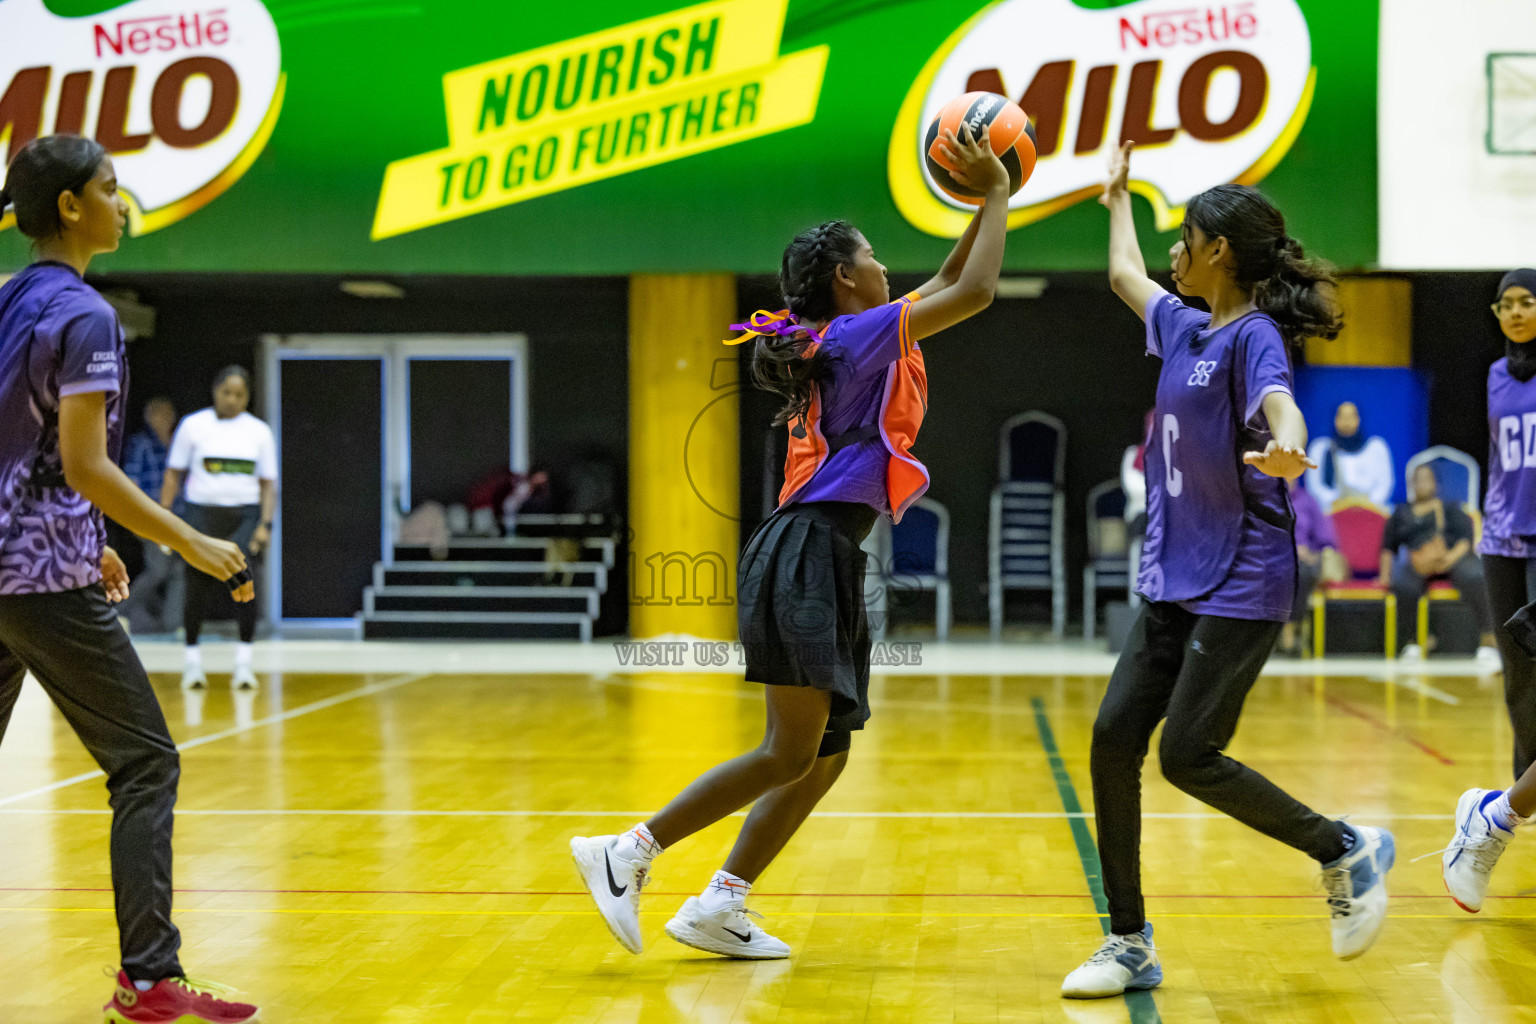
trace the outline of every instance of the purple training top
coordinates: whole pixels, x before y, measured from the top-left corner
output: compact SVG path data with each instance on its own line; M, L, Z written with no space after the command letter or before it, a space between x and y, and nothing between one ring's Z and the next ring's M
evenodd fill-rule
M829 377L821 382L821 433L828 438L879 422L886 390L886 375L891 365L902 358L900 322L903 308L912 299L908 297L852 315L834 318L822 333L822 349L832 357ZM892 515L887 484L887 466L891 455L878 437L853 443L833 454L796 497L796 502L833 501L864 503L888 516Z
M1292 393L1286 345L1275 321L1262 313L1251 313L1215 330L1207 330L1211 314L1190 308L1161 290L1148 303L1145 317L1148 351L1164 359L1157 390L1154 426L1145 459L1149 516L1136 590L1151 601L1174 601L1193 613L1254 620L1285 621L1290 617L1296 576L1295 549L1285 482L1241 463L1242 450L1261 450L1271 438L1261 401L1272 392Z
M59 442L58 412L61 397L94 391L107 392L108 456L116 461L122 441L122 408L127 379L123 334L113 309L69 267L52 261L30 265L0 288L0 595L61 592L98 583L106 530L100 513L64 482Z
M1294 533L1297 546L1315 552L1329 548L1338 549L1337 533L1330 516L1325 514L1315 499L1302 483L1302 478L1297 478L1287 487L1295 519Z
M1525 559L1536 554L1536 378L1523 383L1508 372L1507 358L1501 358L1490 366L1488 381L1488 416L1490 436L1489 475L1482 540L1478 546L1479 553Z

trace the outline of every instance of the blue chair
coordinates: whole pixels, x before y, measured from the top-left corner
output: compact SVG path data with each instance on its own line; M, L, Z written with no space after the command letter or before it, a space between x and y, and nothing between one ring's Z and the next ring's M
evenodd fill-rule
M873 639L883 639L888 621L889 593L903 590L935 593L936 629L938 641L947 640L952 623L951 592L948 576L948 557L950 518L946 508L935 500L923 497L908 508L899 524L893 525L881 516L863 548L874 560L871 574L878 579L878 587L866 595Z
M1083 573L1084 640L1093 641L1096 632L1098 590L1103 587L1129 592L1131 585L1130 565L1125 522L1126 497L1118 479L1106 481L1090 490L1087 502L1087 518L1088 560Z
M1405 479L1411 487L1413 473L1420 465L1429 464L1435 475L1440 496L1444 499L1464 504L1475 510L1480 510L1480 468L1476 459L1466 453L1445 445L1436 445L1421 451L1408 460L1405 470Z
M1061 420L1042 412L1028 412L1010 418L1000 429L999 483L992 493L989 514L989 604L991 635L995 641L1001 636L1005 596L1008 591L1048 591L1052 599L1052 635L1059 640L1065 632L1066 600L1064 553L1064 478L1066 430Z

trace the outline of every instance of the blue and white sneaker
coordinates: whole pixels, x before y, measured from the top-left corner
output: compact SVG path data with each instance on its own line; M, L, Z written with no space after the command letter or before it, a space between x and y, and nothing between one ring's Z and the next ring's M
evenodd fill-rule
M1152 937L1153 927L1148 923L1141 932L1129 935L1109 935L1096 953L1066 977L1062 985L1061 995L1068 998L1103 998L1122 994L1128 989L1152 989L1162 982L1163 974Z
M1473 788L1465 792L1459 800L1456 815L1456 831L1448 848L1443 851L1442 864L1445 885L1452 898L1462 909L1472 913L1480 911L1488 886L1490 873L1514 834L1489 820L1484 810L1487 804L1498 797L1500 792Z
M1328 903L1332 917L1332 946L1336 957L1346 960L1357 958L1368 950L1377 938L1385 921L1388 903L1385 876L1395 862L1395 843L1392 835L1385 830L1366 826L1357 827L1347 824L1343 825L1355 836L1355 845L1341 858L1323 866L1321 881L1328 894Z

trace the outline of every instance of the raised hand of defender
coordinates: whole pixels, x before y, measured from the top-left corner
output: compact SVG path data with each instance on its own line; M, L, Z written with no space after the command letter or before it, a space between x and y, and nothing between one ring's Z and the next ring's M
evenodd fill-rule
M1242 460L1247 464L1253 466L1266 475L1287 479L1294 479L1302 475L1306 469L1317 468L1317 464L1308 457L1304 449L1294 445L1283 445L1271 438L1263 452L1246 452Z
M1130 155L1135 146L1134 141L1127 141L1111 153L1109 164L1109 175L1104 185L1104 191L1099 200L1101 204L1108 206L1115 198L1128 192L1128 184Z

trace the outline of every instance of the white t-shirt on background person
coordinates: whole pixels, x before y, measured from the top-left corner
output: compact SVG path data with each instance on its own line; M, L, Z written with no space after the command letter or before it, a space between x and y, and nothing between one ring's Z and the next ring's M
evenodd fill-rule
M199 505L229 507L259 504L260 498L260 480L275 480L277 473L274 437L268 424L247 412L223 420L209 407L187 416L177 427L171 443L167 464L168 468L187 472L185 491L187 501Z
M1314 438L1307 453L1319 468L1305 470L1305 486L1326 514L1335 502L1351 493L1361 494L1383 509L1390 510L1395 486L1395 473L1392 453L1386 441L1378 436L1371 436L1359 451L1353 453L1337 450L1332 436ZM1325 464L1334 461L1335 470L1331 484L1326 481Z

